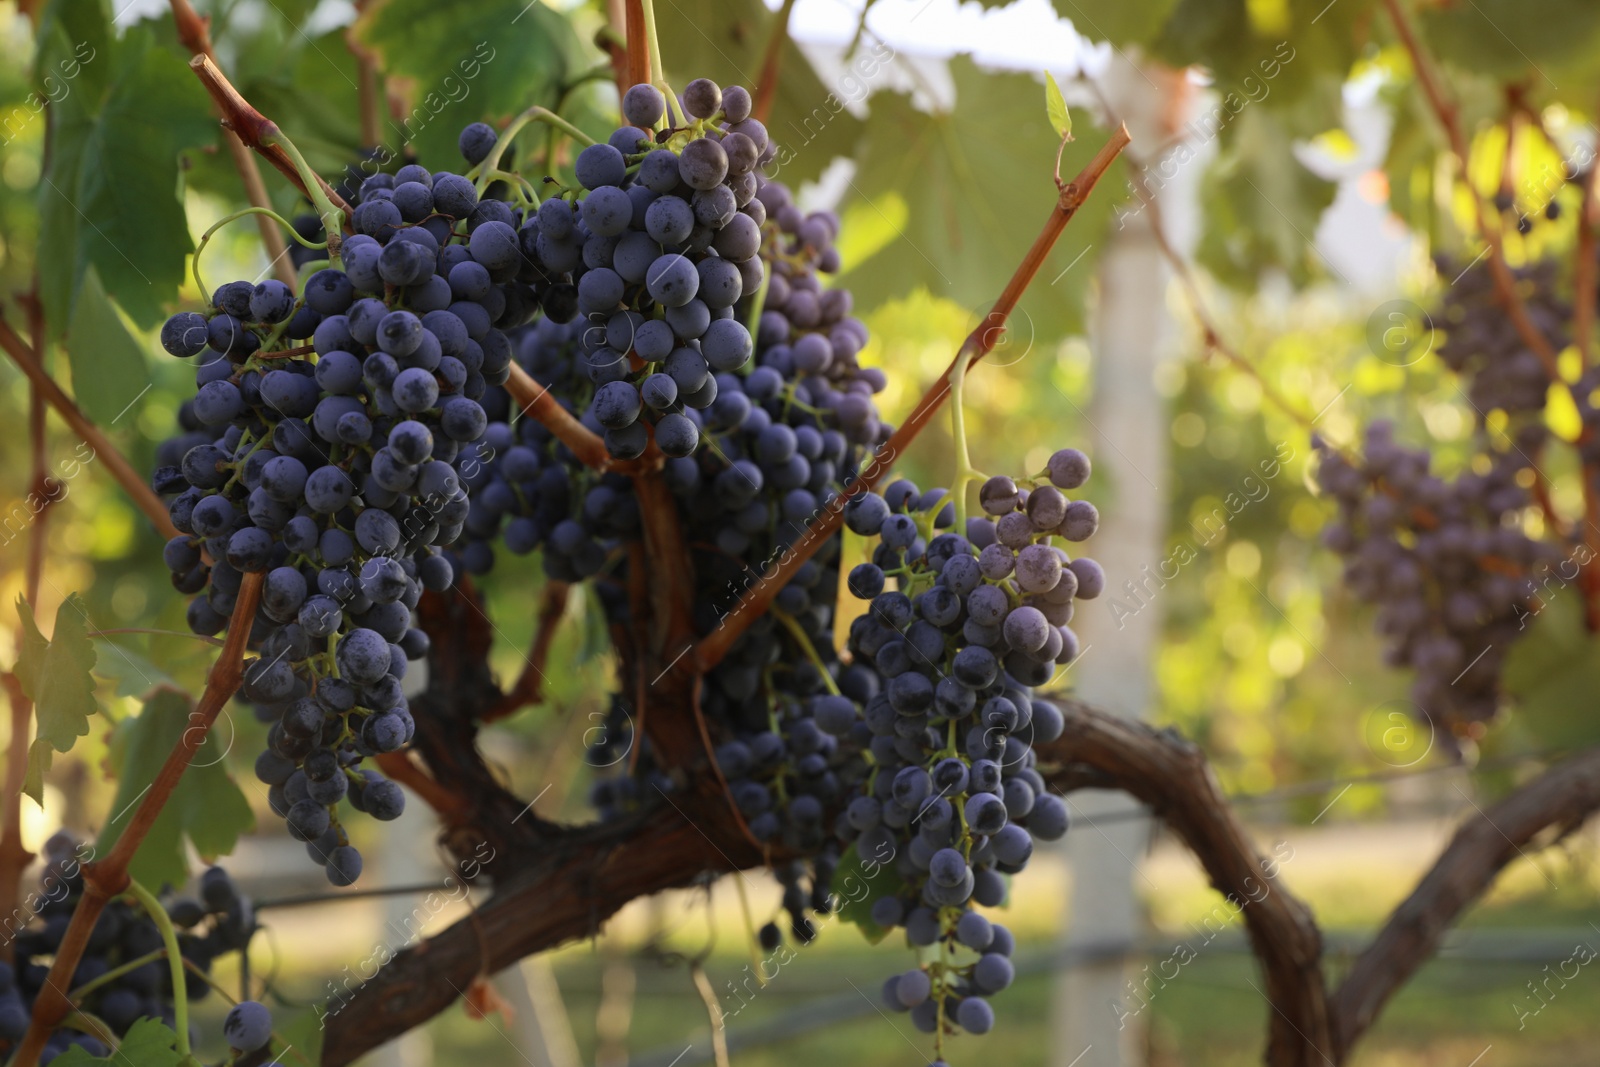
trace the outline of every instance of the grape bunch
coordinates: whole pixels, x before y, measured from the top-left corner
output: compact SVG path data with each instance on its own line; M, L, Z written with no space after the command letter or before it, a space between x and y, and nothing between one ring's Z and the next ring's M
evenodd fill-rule
M278 812L335 886L358 879L362 859L340 823L340 800L383 820L399 816L405 799L396 784L358 766L366 756L397 751L416 730L401 685L407 662L427 654L427 637L409 624L422 590L449 588L455 569L441 550L459 537L472 509L460 469L488 425L480 399L508 375L513 350L507 334L535 314L548 280L496 241L516 212L504 201L480 198L475 183L460 175L410 166L363 181L339 266L315 271L298 295L280 282L231 282L215 290L207 313L180 312L162 327L161 343L174 357L198 357L196 394L180 411L181 433L162 447L153 481L181 534L165 547L176 588L194 597L187 617L194 632L213 635L226 626L245 573L263 573L264 587L250 636L259 656L247 667L242 692L272 729L255 769Z
M648 131L665 117L666 100L652 85L635 85L623 97L624 124L605 142L585 147L575 161L576 187L544 200L518 232L500 231L508 257L520 252L539 263L548 275L570 275L578 311L587 322L580 335L583 371L595 389L587 407L613 456L634 459L652 442L667 456L688 456L697 447L700 430L684 410L705 410L717 397L716 373L735 372L747 364L754 349L750 333L733 310L743 295L758 290L763 277L759 210L749 208L758 188L757 166L774 151L763 124L751 117L751 94L736 86L724 91L705 78L689 83L679 103L683 123L654 136Z
M701 634L712 632L725 614L830 506L892 429L880 420L872 398L887 384L881 370L861 367L856 357L868 338L865 325L852 316L849 290L829 287L824 276L838 269L838 218L829 212L801 213L783 184L764 181L750 205L764 225L763 253L771 271L757 330L755 367L744 374L717 374L718 397L704 414L705 446L693 457L668 459L665 474L679 505L696 566L695 625ZM826 912L832 905L831 885L844 846L830 834L829 815L867 770L859 737L841 736L836 727L875 691L870 669L840 664L833 637L840 539L835 535L779 590L770 613L757 619L706 677L702 708L724 739L715 753L734 802L754 839L787 847L805 858L776 865L786 922L764 926L763 943L781 941L785 929L799 943L810 942L816 930L806 911Z
M672 116L656 88L639 84L624 95L624 124L606 143L587 146L576 159L577 186L547 199L522 220L515 245L548 283L544 318L513 332L514 359L604 442L612 456L635 459L653 442L664 456L681 461L695 452L708 428L725 430L740 401L716 399L740 382L755 345L744 323L766 276L761 253L767 211L757 166L775 151L759 121L751 118L749 92L699 79L688 85ZM475 470L462 472L472 492L472 507L459 553L464 570L480 575L493 567L495 540L518 556L540 549L549 576L573 582L597 574L611 546L637 532L637 510L625 478L590 473L537 419L512 417L509 399L491 393L485 400L494 422L472 454ZM462 134L468 159L485 159L497 143L493 129L481 127ZM811 242L824 249L836 230L836 220ZM684 122L652 136L648 130L673 118Z
M142 1017L175 1024L170 968L163 954L165 943L158 925L139 908L119 899L106 904L71 981L69 993L90 986L80 1002L81 1009L100 1019L120 1038ZM84 894L80 863L92 851L64 832L52 836L43 848L46 862L37 898L42 902L36 915L15 934L13 963L0 966L0 1054L20 1041L27 1030L34 1000L46 980L50 963ZM172 896L163 903L175 928L182 957L206 974L218 958L244 950L256 927L253 908L221 867L211 867L199 879L198 897ZM75 1045L94 1057L112 1055L98 1037L65 1027L52 1033L39 1060L44 1065ZM185 996L190 1002L205 998L212 990L206 978L189 971L185 981Z
M1468 379L1467 392L1481 422L1491 410L1500 409L1513 415L1543 411L1551 379L1539 357L1525 345L1516 326L1506 314L1496 294L1492 272L1486 263L1462 268L1442 257L1438 266L1441 275L1457 279L1446 289L1439 315L1446 338L1436 347L1439 358L1454 372ZM1512 271L1532 324L1549 342L1552 352L1566 347L1572 307L1559 293L1559 266L1553 258L1533 262Z
M1431 472L1429 452L1397 444L1391 422L1377 421L1367 428L1361 457L1351 460L1320 439L1314 441L1321 459L1318 481L1339 505L1339 515L1324 529L1324 544L1345 559L1344 580L1354 595L1378 608L1376 628L1387 639L1386 661L1414 670L1413 701L1429 720L1448 727L1444 740L1453 744L1451 730L1474 736L1501 706L1500 676L1507 655L1524 631L1532 594L1528 574L1551 559L1552 547L1525 535L1515 520L1531 499L1519 476L1543 441L1544 429L1536 424L1519 429L1513 447L1493 453L1485 472L1466 470L1450 481Z
M1012 979L1010 934L970 907L999 905L1007 891L1002 876L1025 868L1037 840L1055 841L1068 830L1068 809L1037 772L1034 744L1055 740L1065 727L1060 708L1033 692L1078 655L1078 640L1069 627L1075 599L1097 597L1105 584L1102 570L1088 557L1071 558L1055 541L1080 542L1093 535L1099 518L1092 505L1064 495L1087 482L1091 464L1082 452L1065 448L1051 456L1046 474L1029 488L1004 475L987 479L978 495L985 514L967 521L964 535L948 531L956 517L943 489L922 493L905 480L849 501L844 520L854 532L879 538L871 560L851 568L847 587L869 606L852 624L848 643L858 666L871 666L876 692L866 701L860 723L829 710L828 728L867 733L873 772L855 789L834 827L840 840L853 840L858 856L894 856L904 889L875 899L871 918L882 927L903 927L912 946L945 945L936 962L891 978L883 991L888 1007L911 1012L914 1026L932 1034L951 1021L972 1034L988 1032L994 1019L987 997L1004 989Z

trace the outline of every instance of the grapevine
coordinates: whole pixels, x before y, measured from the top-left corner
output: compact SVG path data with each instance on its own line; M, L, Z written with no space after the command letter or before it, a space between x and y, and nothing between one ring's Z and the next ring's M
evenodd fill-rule
M56 410L150 521L190 634L155 625L83 629L80 645L116 636L195 637L216 656L184 729L102 857L64 830L43 844L43 873L0 964L0 1055L13 1067L160 1058L183 1067L277 1067L306 1059L284 1035L276 982L250 976L257 909L192 829L176 842L203 855L199 877L151 878L134 862L228 702L263 726L248 774L333 900L412 891L376 885L358 843L413 802L427 804L474 894L470 917L386 958L378 974L318 1005L322 1063L347 1063L461 998L481 1010L489 976L532 953L591 936L631 899L760 868L781 887L770 911L738 893L751 955L803 952L838 919L885 946L872 1008L922 1035L915 1053L930 1064L980 1053L1027 961L1002 909L1038 851L1072 832L1068 791L1121 788L1174 829L1239 913L1263 972L1272 1064L1342 1063L1385 1001L1514 853L1600 809L1600 753L1579 753L1467 820L1431 873L1330 989L1317 928L1233 815L1196 745L1089 707L1071 694L1079 611L1115 581L1091 556L1101 517L1086 491L1116 493L1117 461L1053 439L1049 453L1009 441L1003 474L978 470L969 443L968 388L1065 230L1131 141L1103 98L1106 141L1071 181L1059 173L1073 134L1061 88L1046 74L1049 213L984 319L931 383L873 361L859 249L879 239L789 176L779 80L792 1L744 49L761 67L750 87L668 76L652 3L622 0L588 58L511 102L496 71L469 109L394 151L380 144L418 80L380 44L384 4L361 5L347 36L359 76L360 137L329 152L323 131L260 113L220 70L207 19L173 0L176 37L223 127L248 207L221 210L170 249L184 279L138 313L105 263L93 264L116 328L149 327L186 392L152 463L131 464L89 415L102 403L76 350L70 396L51 374L61 348L94 336L96 306L58 307L61 276L77 301L86 269L52 264L21 299L28 339L0 316L0 345L27 377L35 484L46 486L44 412ZM1431 308L1428 365L1472 411L1454 456L1411 445L1403 422L1370 421L1352 445L1315 432L1313 481L1331 507L1322 542L1342 563L1339 589L1372 608L1387 663L1409 672L1413 708L1460 761L1518 699L1511 677L1533 621L1573 580L1591 632L1600 627L1600 372L1593 365L1595 170L1567 175L1581 210L1512 197L1513 141L1555 118L1509 92L1501 193L1485 196L1466 164L1476 141L1397 0L1380 0L1459 169L1480 253L1435 254L1436 274L1454 279ZM586 822L561 824L512 791L480 745L482 728L544 701L558 635L576 603L615 670L562 729L588 764ZM37 795L63 721L35 692L39 656L76 647L70 622L45 639L33 621L47 538L32 530L13 697L8 789ZM488 589L537 571L532 645L514 683L493 677ZM1304 428L1319 424L1221 336L1150 201L1155 237L1193 298L1205 341ZM953 466L944 485L919 487L895 468L948 403ZM272 260L257 276L214 283L224 233L249 216ZM32 861L9 796L0 853L7 879ZM214 994L230 1003L217 1035L191 1025L191 1005ZM690 971L715 1027L721 1015L701 956ZM48 142L82 116L54 98ZM240 972L237 1001L212 975L221 961ZM901 418L883 401L922 387ZM257 155L288 183L270 194ZM1555 256L1576 226L1573 266Z

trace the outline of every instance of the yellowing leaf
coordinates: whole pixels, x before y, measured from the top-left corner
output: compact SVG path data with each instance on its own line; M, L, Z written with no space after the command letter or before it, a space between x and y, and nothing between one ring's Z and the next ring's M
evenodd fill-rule
M1052 126L1060 137L1067 138L1071 136L1071 117L1062 93L1052 74L1047 71L1045 74L1047 115Z
M1582 431L1582 419L1567 387L1560 382L1549 385L1545 417L1548 427L1553 434L1562 440L1575 443Z
M1575 345L1569 345L1560 352L1557 358L1558 371L1562 380L1569 383L1576 383L1583 372L1583 358L1581 353Z
M895 192L889 192L872 202L853 205L845 213L840 228L840 238L837 243L843 270L850 270L862 264L903 234L908 220L909 210L905 198Z
M1312 148L1322 151L1335 160L1346 162L1353 160L1357 155L1358 147L1348 132L1342 128L1335 128L1323 132L1312 138L1309 143Z

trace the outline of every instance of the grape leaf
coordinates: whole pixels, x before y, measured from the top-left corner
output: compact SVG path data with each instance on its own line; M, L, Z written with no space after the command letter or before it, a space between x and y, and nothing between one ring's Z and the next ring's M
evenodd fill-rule
M1088 0L1055 0L1054 6L1058 14L1070 21L1079 33L1095 41L1108 41L1118 47L1146 44L1160 33L1179 0L1122 0L1108 4L1090 4Z
M183 843L185 836L204 858L230 853L240 835L253 827L253 814L243 792L228 772L224 758L234 736L234 725L225 707L131 861L130 874L145 885L182 884L188 873ZM119 722L111 738L110 753L118 784L111 810L114 814L101 833L98 846L102 853L112 847L174 746L192 725L193 702L183 693L164 688L152 695L139 715Z
M134 1024L120 1041L118 1050L106 1058L94 1057L80 1046L70 1046L67 1050L51 1061L55 1067L95 1067L99 1065L119 1065L136 1064L140 1067L177 1067L185 1059L176 1049L177 1033L158 1019L142 1018Z
M1332 202L1337 186L1309 172L1292 154L1293 139L1280 113L1247 107L1231 122L1231 134L1203 179L1201 201L1208 206L1198 258L1220 279L1244 289L1254 288L1263 270L1273 266L1284 270L1300 285L1326 266L1315 257L1313 241L1320 215Z
M116 697L141 696L159 685L181 688L175 679L164 669L155 665L150 658L140 652L104 638L94 640L98 655L95 673L99 676L116 682Z
M1419 25L1434 56L1472 75L1485 75L1504 82L1525 81L1542 97L1551 92L1586 109L1592 106L1592 77L1600 57L1600 6L1589 0L1477 0L1467 5L1429 5L1420 14ZM1560 86L1569 86L1563 95Z
M52 0L40 13L37 34L38 43L33 73L34 86L42 96L59 102L60 93L52 90L65 82L69 92L82 91L97 95L103 92L110 76L109 57L114 46L113 15L109 0Z
M91 264L85 272L67 331L67 342L75 398L88 415L103 427L114 423L150 385L143 346L130 334L102 285L96 268Z
M367 7L354 26L358 39L379 54L388 75L410 79L412 109L399 123L399 139L413 143L424 160L459 160L455 145L462 126L484 117L508 117L538 103L556 109L561 85L585 66L589 59L567 19L546 4L515 0L495 0L463 5L442 5L433 0L382 0Z
M105 63L109 74L103 93L95 93L96 82L77 84L50 111L52 150L39 186L41 294L51 337L62 336L74 314L88 268L94 266L105 289L141 328L155 325L177 293L192 246L180 191L180 156L186 151L215 143L218 128L203 90L178 58L157 45L149 30L135 28L85 67L86 71ZM99 374L100 355L91 349L83 355Z
M1340 124L1342 112L1341 86L1365 46L1368 34L1359 27L1369 18L1373 0L1280 0L1273 4L1219 3L1214 0L1180 0L1149 46L1153 54L1173 67L1201 66L1213 74L1215 94L1225 101L1230 94L1270 111L1293 109L1296 118L1290 135L1308 137Z
M874 921L871 914L873 904L880 898L898 895L903 890L903 881L891 861L884 863L864 864L853 842L846 848L835 869L830 888L839 901L837 914L842 921L856 925L871 945L879 943L892 932Z
M323 1043L326 1032L326 1015L315 1006L288 1016L275 1028L276 1036L281 1038L287 1050L278 1052L278 1062L286 1067L291 1062L302 1064L317 1064L321 1062ZM279 1009L274 1008L275 1016L283 1017Z
M1066 137L1071 134L1072 124L1070 113L1061 91L1052 74L1045 71L1047 116L1059 137Z
M32 608L19 596L16 606L24 635L15 671L24 693L34 702L38 737L60 752L69 752L77 738L89 733L89 718L97 711L92 674L96 654L87 633L87 615L80 595L72 593L57 611L52 637L47 641L39 630Z
M842 216L839 238L835 245L839 252L843 270L847 271L867 260L904 234L909 217L909 207L903 197L894 192L888 192L870 204L857 203L846 209Z
M840 211L887 215L885 205L902 198L908 210L903 232L871 256L848 263L839 280L852 288L858 307L872 307L922 288L972 309L988 306L1012 275L1058 198L1053 178L1058 141L1037 105L1038 82L1028 75L981 72L972 61L959 56L949 63L956 90L954 110L931 114L915 108L908 94L885 91L874 95L854 174ZM1100 182L1042 266L1014 321L1014 342L1052 342L1080 327L1094 262L1079 262L1091 248L1103 247L1104 228L1116 205L1126 198L1126 183L1115 166ZM1062 159L1061 174L1070 179L1100 148L1098 135L1066 144Z
M29 747L27 767L22 788L22 792L42 807L44 803L44 774L51 769L54 751L45 739L34 739Z

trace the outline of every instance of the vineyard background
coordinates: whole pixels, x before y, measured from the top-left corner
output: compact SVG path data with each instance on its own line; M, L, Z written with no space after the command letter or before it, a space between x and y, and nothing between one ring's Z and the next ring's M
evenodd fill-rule
M1130 619L1155 627L1147 718L1200 744L1257 842L1324 927L1332 973L1416 883L1457 824L1559 756L1600 742L1593 641L1579 636L1581 591L1551 595L1507 679L1517 704L1453 766L1426 726L1403 719L1409 675L1382 667L1381 643L1317 537L1332 508L1312 490L1306 416L1336 442L1385 415L1449 466L1466 456L1473 411L1431 349L1428 314L1452 282L1429 255L1472 260L1474 212L1450 182L1446 143L1380 5L1359 0L1145 0L1107 5L876 0L860 25L860 4L665 0L659 12L667 73L755 85L775 23L790 20L773 117L781 179L844 216L843 275L874 337L862 361L896 370L881 407L898 420L981 318L1055 196L1042 70L1061 81L1079 125L1060 172L1087 162L1114 116L1135 125L1135 143L1053 252L1000 353L966 390L976 466L1039 468L1055 442L1082 442L1100 464L1107 439L1140 433L1163 467L1152 569L1182 560L1158 581L1117 572L1091 626L1110 642ZM234 168L166 5L0 5L0 293L40 292L52 371L142 471L191 385L188 369L152 354L162 313L198 300L182 256L211 222L244 203ZM610 85L590 76L609 13L593 4L239 1L207 6L219 66L331 178L370 143L453 161L460 126L543 102L603 137ZM1063 973L1114 959L1134 981L1172 959L1177 941L1204 945L1151 996L1088 1007L1133 1027L1135 1055L1154 1065L1257 1063L1267 1008L1237 923L1206 936L1220 900L1189 855L1121 796L1076 807L1078 836L1136 828L1119 874L1144 912L1135 944L1101 944L1071 916L1069 848L1045 850L1018 884L1008 920L1026 946L1008 1023L982 1041L957 1041L950 1062L1079 1063L1056 1013ZM750 955L734 877L633 903L596 938L530 960L495 981L509 1010L477 1021L455 1008L366 1061L375 1064L509 1062L678 1066L711 1061L710 1028L687 961L700 957L726 1012ZM1390 1006L1349 1062L1400 1067L1584 1063L1600 1033L1588 968L1552 997L1531 991L1582 944L1600 945L1592 831L1513 862L1432 964ZM1593 152L1600 14L1577 2L1481 0L1471 5L1423 5L1419 23L1472 135L1469 172L1486 195L1507 184L1539 224L1506 240L1510 262L1571 253L1583 190L1558 178L1575 151ZM28 380L9 362L0 373L0 601L20 595L30 526L49 523L39 617L79 590L96 627L183 628L183 604L156 565L161 540L65 425L49 422L47 456L66 490L39 518L31 507ZM326 887L269 815L241 843L229 867L266 909L253 965L290 1004L327 996L327 978L461 918L427 807L414 803L397 824L360 826L371 862L362 886L407 889L389 896L296 903ZM884 952L833 923L727 1024L739 1064L911 1062L905 1035L859 994L880 982ZM601 715L610 655L594 609L575 599L551 654L544 703L486 728L481 743L489 763L547 819L587 818L582 736ZM1136 179L1161 192L1171 253L1187 270L1155 274L1138 298L1162 327L1145 384L1160 401L1147 426L1101 428L1094 416L1116 371L1106 365L1108 251L1157 218L1131 191ZM109 719L130 716L153 681L199 691L212 650L196 643L132 635L98 642ZM114 802L101 724L47 774L44 810L24 802L24 841L34 848L58 825L92 832ZM487 589L496 674L508 684L522 669L541 589L538 567L504 563ZM211 242L208 275L254 277L268 267L255 227L241 222ZM76 170L44 155L40 99L97 127ZM942 480L954 457L941 419L899 467L923 486ZM260 729L248 714L225 717L221 743L238 738L240 788L259 817L266 798L247 770ZM1147 487L1097 475L1087 494L1108 516ZM757 912L777 899L774 882L741 874ZM272 202L290 211L294 190L269 171Z

